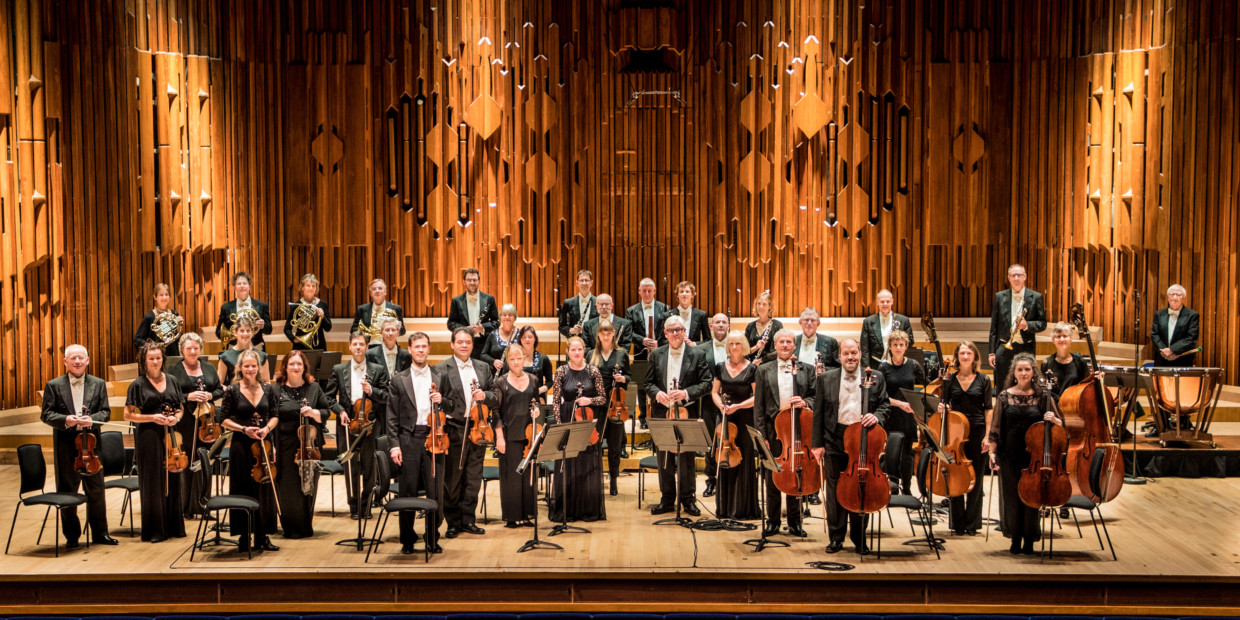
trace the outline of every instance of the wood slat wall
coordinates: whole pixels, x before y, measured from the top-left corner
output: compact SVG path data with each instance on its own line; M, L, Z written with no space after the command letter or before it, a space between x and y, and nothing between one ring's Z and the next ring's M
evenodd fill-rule
M0 216L4 231L0 269L0 406L28 405L43 382L61 371L59 351L70 341L87 344L98 367L132 358L130 339L157 282L168 282L191 326L211 325L236 270L256 275L256 295L282 310L304 272L318 273L334 315L350 315L372 278L382 277L410 315L444 315L465 266L482 268L485 288L527 315L551 315L580 267L594 270L598 286L628 305L641 277L698 283L703 307L747 315L754 294L771 288L780 316L813 304L828 316L867 314L877 289L891 287L903 312L983 317L1010 261L1028 265L1031 285L1047 294L1053 320L1079 299L1111 340L1133 340L1134 291L1143 292L1142 333L1168 284L1183 282L1204 319L1204 363L1226 367L1231 383L1240 378L1236 248L1239 171L1236 70L1240 9L1230 0L1082 0L1048 3L1013 0L754 0L716 1L422 0L102 0L88 4L14 0L0 4Z

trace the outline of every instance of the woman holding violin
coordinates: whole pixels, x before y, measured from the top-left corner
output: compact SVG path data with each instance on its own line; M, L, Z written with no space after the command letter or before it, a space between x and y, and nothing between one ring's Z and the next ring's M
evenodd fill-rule
M890 404L890 408L885 429L889 432L901 432L905 438L903 451L900 455L898 480L902 493L908 495L912 494L911 481L914 468L914 446L918 431L913 415L914 411L910 403L904 400L903 389L913 390L917 385L926 385L926 376L923 366L917 361L906 356L910 338L909 334L899 329L893 329L888 336L889 359L879 365L885 381Z
M716 365L711 397L721 414L716 431L731 423L735 428L727 426L728 435L727 440L736 447L740 457L737 466L725 465L723 458L718 460L718 491L716 497L716 517L720 519L751 520L761 519L758 495L753 444L745 428L755 426L754 407L755 385L758 367L746 358L749 345L743 333L734 329L727 334L725 342L728 359Z
M141 349L139 355L139 375L129 386L125 402L124 419L135 424L135 459L137 463L141 514L141 540L156 543L172 537L186 537L181 508L180 471L187 468L188 463L180 445L179 434L174 429L181 419L183 398L175 382L164 373L164 351L161 343L148 342Z
M255 499L259 504L252 539L253 548L269 551L279 550L268 537L277 530L277 513L274 488L268 465L274 466L273 437L269 437L278 422L276 415L277 387L259 381L260 357L257 350L242 352L238 362L240 380L224 392L221 407L221 427L233 431L229 459L229 493ZM235 510L230 512L230 533L239 538L239 550L246 551L251 548L251 526L244 511Z
M627 418L627 409L623 409L625 392L631 379L627 350L616 348L616 330L612 322L607 320L600 320L595 330L596 348L587 351L586 356L590 365L598 369L603 381L604 391L607 396L607 413L604 417L603 428L603 435L608 447L608 472L610 483L609 493L613 496L618 494L617 479L621 457L624 451L625 443L624 423ZM621 408L626 415L622 418L620 412ZM612 401L618 398L619 402Z
M1055 413L1054 397L1041 383L1041 373L1037 371L1035 358L1031 354L1022 353L1015 356L1005 384L1007 388L998 395L998 414L993 417L986 444L991 468L999 470L1002 504L1001 519L1003 534L1012 540L1010 550L1012 554L1033 554L1033 542L1040 540L1041 532L1038 508L1028 506L1022 499L1018 490L1022 472L1030 463L1030 458L1042 459L1042 452L1032 456L1026 444L1026 433L1035 423L1044 421L1048 423L1062 426L1062 421Z
M499 402L498 417L495 427L496 449L499 453L499 479L502 517L508 528L531 527L537 506L533 473L537 468L531 467L524 473L517 473L517 468L526 455L534 435L531 431L533 421L531 413L537 405L538 387L533 377L525 371L525 352L519 345L504 348L504 361L511 369L494 382L491 397Z
M944 414L948 408L965 416L969 426L967 441L963 445L965 457L972 462L975 478L972 490L965 494L952 497L950 501L950 523L952 531L957 535L976 535L982 526L983 488L983 477L986 464L982 456L985 431L989 426L992 408L991 380L977 370L980 352L972 341L962 341L953 352L956 370L944 381L939 411Z
M276 455L276 485L284 537L290 539L308 538L315 534L312 524L319 472L317 465L320 456L318 450L323 444L324 421L330 414L335 403L327 397L313 377L306 374L306 357L302 351L292 351L284 357L276 374L277 394L276 412L278 416ZM299 461L308 462L304 468Z
M538 393L540 397L549 391L553 378L552 361L538 350L539 340L535 328L531 325L526 325L518 330L517 341L525 353L525 372L533 377L538 387ZM506 365L500 372L506 371Z
M606 518L602 486L601 444L595 441L576 457L559 463L552 484L552 500L550 518L554 521L570 521L575 520L594 521ZM558 423L591 420L599 421L605 414L607 399L602 376L599 369L586 363L584 339L574 335L568 342L568 363L556 369L553 384L553 419ZM558 477L563 475L568 475L567 498L559 496L565 487Z
M166 374L176 385L183 396L182 409L184 413L177 428L182 446L192 464L197 458L197 447L205 443L208 447L220 434L213 404L225 393L215 368L203 362L201 355L203 344L201 337L195 332L188 332L181 337L179 344L182 360L168 369ZM201 479L189 468L181 472L182 507L183 515L198 516L210 490L201 488ZM207 405L199 415L199 409L203 403Z

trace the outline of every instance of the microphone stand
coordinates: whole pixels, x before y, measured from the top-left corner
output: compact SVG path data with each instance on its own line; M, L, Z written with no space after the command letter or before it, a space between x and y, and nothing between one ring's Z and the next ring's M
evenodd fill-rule
M1133 386L1132 397L1134 414L1132 418L1133 425L1132 436L1132 475L1124 477L1124 484L1133 485L1145 485L1149 480L1140 474L1137 450L1137 437L1139 430L1135 408L1138 403L1137 399L1140 392L1140 350L1142 345L1140 327L1141 296L1139 291L1134 291L1135 312L1134 317L1134 345ZM1155 409L1151 415L1160 415Z

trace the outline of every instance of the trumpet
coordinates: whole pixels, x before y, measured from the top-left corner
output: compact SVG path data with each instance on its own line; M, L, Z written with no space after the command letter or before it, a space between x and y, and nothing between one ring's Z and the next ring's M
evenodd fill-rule
M290 321L294 334L294 338L308 348L313 348L312 343L317 337L323 318L318 312L318 307L305 301L298 303Z
M1021 308L1013 322L1012 328L1008 340L1004 345L1005 349L1009 350L1013 349L1013 341L1019 334L1019 324L1027 315L1028 309L1024 307L1023 301L1022 300Z
M227 325L221 327L219 335L225 346L230 346L235 343L236 339L234 333L235 326L239 320L245 319L253 324L261 318L256 310L251 306L229 315L229 321Z
M165 346L175 343L181 336L184 332L184 319L170 309L161 311L156 310L151 329L156 336Z

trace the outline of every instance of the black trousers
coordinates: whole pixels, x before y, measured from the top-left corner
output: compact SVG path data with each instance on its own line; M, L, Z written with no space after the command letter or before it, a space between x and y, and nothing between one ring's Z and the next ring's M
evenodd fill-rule
M705 422L710 436L714 438L721 415L712 402L708 403L709 395L702 402L700 406L701 417ZM704 472L708 483L716 483L718 466L713 451L708 451L705 455Z
M780 511L787 512L789 529L793 529L801 526L803 519L800 502L797 496L789 495L785 496L775 485L773 479L773 471L763 468L765 492L765 504L768 524L777 527L782 523Z
M825 476L826 496L825 505L828 524L829 539L832 543L843 542L846 534L855 546L859 548L865 546L865 530L868 520L868 515L853 513L846 510L838 503L836 489L839 478L843 470L847 468L848 456L841 454L833 454L827 453L825 460Z
M55 452L55 468L56 490L61 493L76 493L81 485L86 496L87 519L93 533L92 537L96 539L108 535L108 528L103 477L102 473L91 476L83 476L73 469L73 462L76 455L76 449L70 449L57 445ZM61 523L66 541L75 542L80 539L82 528L76 507L61 509Z
M629 368L632 376L632 389L636 390L637 398L636 396L638 414L635 422L645 418L648 414L648 400L644 395L644 385L647 379L649 372L649 362L644 360L642 361L634 361Z
M431 456L424 446L430 429L425 426L418 426L413 434L402 431L398 440L402 455L399 497L416 497L419 489L425 489L427 499L438 500L439 486L432 475ZM399 517L399 534L402 545L411 545L417 539L413 528L414 512L400 512ZM441 503L440 509L425 515L425 533L427 544L434 544L438 539L438 528L443 520L443 507ZM437 460L435 473L442 475L444 471L441 455Z
M465 525L475 525L485 448L472 444L464 434L464 426L448 425L447 432L450 442L445 471L445 486L443 503L444 515L449 527L459 529ZM464 466L461 466L461 451L465 451Z
M338 421L336 434L340 454L348 451L353 444L357 444L350 462L345 466L347 495L351 516L371 515L371 506L365 504L376 484L376 434L379 422L375 423L360 441L355 434L349 432ZM375 501L383 499L375 497Z
M673 507L677 497L677 479L679 479L680 489L679 499L684 508L695 505L696 477L696 453L688 452L677 455L669 452L661 451L658 454L658 464L659 484L661 495L661 504Z
M623 423L607 421L605 425L604 436L607 446L607 460L608 474L613 478L617 477L620 469L621 454L624 452L626 444L626 437Z

